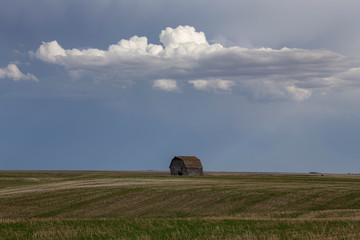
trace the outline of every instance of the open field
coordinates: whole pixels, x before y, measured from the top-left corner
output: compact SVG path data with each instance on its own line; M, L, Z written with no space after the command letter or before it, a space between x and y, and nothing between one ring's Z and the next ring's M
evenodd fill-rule
M360 239L360 176L356 175L285 174L267 173L209 173L202 177L169 176L167 172L101 172L67 171L0 171L0 239Z

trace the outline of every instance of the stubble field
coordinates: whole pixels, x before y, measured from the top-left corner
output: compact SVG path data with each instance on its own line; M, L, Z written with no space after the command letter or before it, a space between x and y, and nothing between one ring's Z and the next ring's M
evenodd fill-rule
M30 171L0 171L0 239L360 239L360 176L354 175L288 174L252 173L209 173L201 177L170 176L167 172L140 172Z

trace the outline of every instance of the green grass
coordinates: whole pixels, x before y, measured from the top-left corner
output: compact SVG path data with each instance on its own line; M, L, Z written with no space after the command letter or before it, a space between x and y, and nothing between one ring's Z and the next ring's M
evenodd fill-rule
M39 171L10 172L0 171L0 239L360 239L360 176L332 175L261 174L207 175L203 177L182 177L170 176L164 173L98 172L64 171L53 172Z
M0 239L111 239L216 239L358 239L360 230L360 225L358 221L323 221L259 220L213 220L191 219L119 219L117 220L56 220L38 221L34 220L7 222L0 222L1 229L0 234Z

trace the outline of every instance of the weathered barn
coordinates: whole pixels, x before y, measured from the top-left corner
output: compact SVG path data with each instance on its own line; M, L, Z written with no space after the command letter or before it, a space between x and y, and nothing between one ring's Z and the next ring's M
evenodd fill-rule
M170 168L171 175L185 175L196 176L203 175L203 167L201 161L197 157L193 156L175 156L172 160L169 168Z

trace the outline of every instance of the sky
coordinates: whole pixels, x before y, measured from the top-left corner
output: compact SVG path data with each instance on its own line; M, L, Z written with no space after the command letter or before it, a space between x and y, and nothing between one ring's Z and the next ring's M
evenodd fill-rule
M275 172L309 172L360 173L360 107L360 28L360 2L353 0L295 0L205 0L137 0L57 0L19 1L2 0L0 7L0 169L9 170L168 170L171 159L178 155L194 155L200 158L206 171Z

